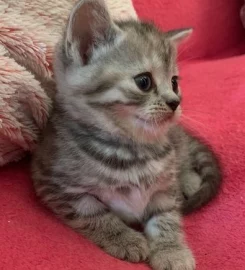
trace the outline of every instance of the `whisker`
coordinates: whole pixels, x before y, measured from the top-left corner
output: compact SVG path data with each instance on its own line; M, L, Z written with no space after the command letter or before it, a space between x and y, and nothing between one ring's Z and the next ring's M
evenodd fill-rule
M185 119L188 120L192 121L203 126L205 126L205 125L197 120L192 118L192 117L181 114L183 115L180 117L184 118L185 121Z
M154 117L153 117L156 129L158 126L157 119ZM155 136L156 137L158 142L159 142L158 135L157 137L156 130L154 130Z
M180 121L185 125L195 131L195 126L193 127L194 126L189 126L189 125L191 122L195 124L194 125L198 126L198 125L203 129L209 131L211 131L211 129L207 128L207 126L199 121L188 116L184 115L182 115ZM186 120L188 121L186 123L185 119ZM184 121L182 121L183 119Z
M199 113L205 115L213 115L209 112L200 111L198 110L199 111L196 110L182 109L182 112L185 112L190 113L188 112L193 113Z
M182 55L188 51L191 47L192 44L190 43L186 43L185 46L181 46L178 51L178 57L182 56Z

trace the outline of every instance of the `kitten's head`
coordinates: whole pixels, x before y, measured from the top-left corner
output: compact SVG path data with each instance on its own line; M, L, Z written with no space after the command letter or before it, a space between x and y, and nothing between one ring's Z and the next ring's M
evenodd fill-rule
M176 45L190 34L190 29L175 30L163 33L152 24L135 21L121 22L116 23L112 22L103 0L83 0L76 5L70 15L64 37L58 47L55 69L58 87L57 99L64 107L67 113L77 120L82 120L112 133L124 134L134 140L151 141L159 138L170 122L177 118L180 112L180 90L178 86L178 73L176 63Z

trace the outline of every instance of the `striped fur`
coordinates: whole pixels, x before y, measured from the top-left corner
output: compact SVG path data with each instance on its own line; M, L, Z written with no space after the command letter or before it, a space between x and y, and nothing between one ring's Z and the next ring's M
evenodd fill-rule
M151 24L135 21L115 23L111 21L102 0L85 0L79 2L72 11L63 39L58 46L55 67L58 90L54 100L53 112L33 159L32 170L33 179L37 194L45 204L67 224L93 241L107 252L118 258L136 262L148 259L154 270L186 269L190 270L195 268L195 261L183 237L181 221L181 212L187 213L207 203L217 192L220 182L220 172L216 159L208 147L192 136L175 123L180 113L179 106L174 112L167 104L170 99L181 100L181 92L172 90L171 77L178 75L175 59L177 42L186 36L189 30L182 30L163 33ZM152 90L146 93L139 90L133 78L144 72L151 72L153 79ZM138 232L131 227L135 224L143 226L144 233Z

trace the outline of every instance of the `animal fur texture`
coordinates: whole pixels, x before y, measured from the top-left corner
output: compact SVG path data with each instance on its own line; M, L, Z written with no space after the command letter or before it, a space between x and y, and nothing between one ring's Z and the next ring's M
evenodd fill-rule
M63 38L58 45L55 68L58 90L55 96L53 112L34 157L32 169L34 184L37 194L45 204L67 224L91 240L113 256L133 262L148 261L154 270L188 270L195 269L195 260L184 238L181 220L182 213L188 213L204 205L217 193L221 178L218 163L212 151L204 144L184 130L177 122L180 113L181 93L178 83L178 71L176 63L177 45L191 33L191 29L185 29L162 32L151 24L133 20L121 22L112 21L102 0L84 0L77 3L71 12ZM143 232L133 229L135 225L142 227Z
M75 4L76 0L2 0L0 2L0 166L12 161L21 159L28 150L32 152L36 145L40 132L45 127L49 114L51 106L51 101L50 99L55 91L55 84L53 78L53 60L54 48L62 33L63 29L71 8ZM131 18L138 18L132 4L131 0L106 0L106 3L113 17L122 19Z

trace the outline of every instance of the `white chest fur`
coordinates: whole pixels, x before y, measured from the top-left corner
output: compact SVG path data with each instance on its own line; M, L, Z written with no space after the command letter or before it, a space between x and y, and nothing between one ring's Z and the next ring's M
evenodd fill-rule
M156 191L166 189L166 183L159 182L150 188L146 190L143 186L142 188L136 187L128 187L105 191L100 194L100 199L118 216L126 222L130 223L134 222L141 221L144 214L145 210L151 199L153 195Z
M138 221L142 218L144 211L149 202L151 195L152 192L142 190L136 187L131 187L133 188L125 188L125 190L118 190L110 191L103 193L102 198L101 198L106 205L114 212L124 220L127 222L131 222Z
M147 206L156 192L166 190L174 178L175 167L171 161L171 156L166 160L153 160L149 162L148 166L145 166L140 169L134 168L133 172L129 171L123 173L132 181L125 181L125 179L117 186L108 186L108 189L96 190L96 196L108 206L108 208L126 222L130 223L133 222L141 221ZM148 179L152 178L156 179L146 188L144 184L139 182L139 180L142 175L146 178L149 177ZM121 177L118 177L118 179L122 179Z

